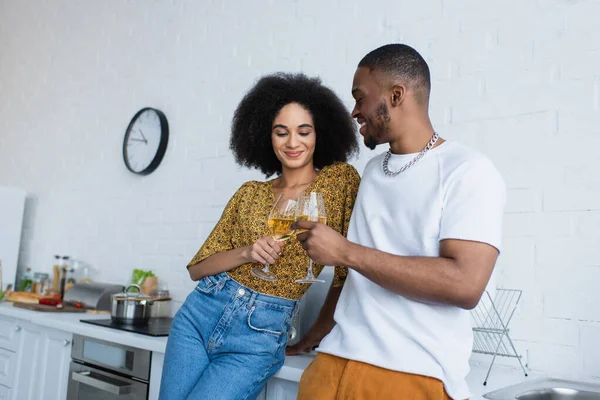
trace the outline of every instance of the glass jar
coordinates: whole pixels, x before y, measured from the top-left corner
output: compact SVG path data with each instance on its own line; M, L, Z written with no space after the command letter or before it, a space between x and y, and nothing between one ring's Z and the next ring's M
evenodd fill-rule
M49 288L50 284L49 274L45 273L37 272L33 276L32 289L32 293L42 294L46 294Z

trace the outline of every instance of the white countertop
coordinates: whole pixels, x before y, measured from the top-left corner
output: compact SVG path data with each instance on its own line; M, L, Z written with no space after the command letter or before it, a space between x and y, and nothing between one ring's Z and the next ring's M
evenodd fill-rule
M82 319L105 319L111 316L107 314L72 313L55 313L34 311L13 307L12 302L0 302L0 315L28 321L35 324L54 329L73 333L161 353L165 352L167 337L153 337L79 322ZM494 366L487 386L481 385L489 366L488 362L475 361L471 363L471 372L466 379L473 395L471 399L482 399L481 395L496 389L521 382L525 379L515 360L515 368L498 365ZM316 352L306 355L286 357L285 364L274 376L276 378L298 382L304 370L313 359ZM530 372L530 378L544 376Z
M82 319L105 319L111 316L107 314L72 313L55 313L34 311L13 307L11 302L0 302L0 315L16 318L46 327L99 339L161 353L165 352L167 337L153 337L79 322ZM489 364L471 364L472 369L467 379L473 394L473 399L481 399L480 395L495 389L522 381L524 378L519 370L500 366L495 366L486 388L482 384L483 378ZM284 366L275 374L275 378L298 382L304 370L313 359L316 352L305 355L286 357Z
M62 313L36 311L28 310L15 307L9 302L0 302L0 315L6 316L28 321L41 326L103 340L152 351L163 353L165 352L167 337L155 337L128 332L106 327L98 326L80 322L81 319L110 319L110 314L71 313L61 312Z

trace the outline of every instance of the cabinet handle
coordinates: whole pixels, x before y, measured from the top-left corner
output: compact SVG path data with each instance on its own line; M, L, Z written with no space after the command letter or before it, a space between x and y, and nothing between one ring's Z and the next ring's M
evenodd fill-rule
M64 339L63 344L65 347L69 345L71 342L70 340Z
M14 332L18 332L21 331L22 327L20 325L16 325L14 329L16 331Z

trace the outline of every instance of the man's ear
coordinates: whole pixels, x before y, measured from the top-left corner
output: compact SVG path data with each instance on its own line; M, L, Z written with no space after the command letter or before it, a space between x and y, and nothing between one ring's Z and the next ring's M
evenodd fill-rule
M392 91L391 102L390 102L392 107L397 107L403 102L406 95L406 87L400 84L398 84L393 86Z

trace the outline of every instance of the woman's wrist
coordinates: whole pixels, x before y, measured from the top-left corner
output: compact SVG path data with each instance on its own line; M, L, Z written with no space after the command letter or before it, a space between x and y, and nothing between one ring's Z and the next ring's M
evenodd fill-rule
M240 251L240 255L242 262L240 265L250 263L253 261L251 256L251 252L252 246L246 246L239 249Z

